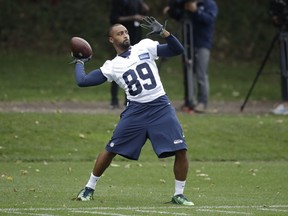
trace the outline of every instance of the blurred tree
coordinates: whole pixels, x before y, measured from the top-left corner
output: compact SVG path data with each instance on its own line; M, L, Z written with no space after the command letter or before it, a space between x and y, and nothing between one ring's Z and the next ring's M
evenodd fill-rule
M106 38L106 32L109 25L108 14L110 10L110 1L102 1L88 0L75 2L67 0L48 0L44 1L30 0L0 0L0 47L2 52L18 50L31 50L36 52L57 53L65 53L69 52L69 41L72 36L79 36L88 40L91 44L94 50L106 51L109 45ZM217 19L212 57L223 58L232 57L238 59L243 59L247 60L263 57L263 50L266 50L275 33L275 29L271 22L268 14L269 0L218 0L217 3L219 7L219 15ZM179 33L180 28L179 23L170 18L163 15L162 10L169 0L147 0L147 3L150 7L150 15L154 16L158 19L162 21L168 18L168 29L175 34Z

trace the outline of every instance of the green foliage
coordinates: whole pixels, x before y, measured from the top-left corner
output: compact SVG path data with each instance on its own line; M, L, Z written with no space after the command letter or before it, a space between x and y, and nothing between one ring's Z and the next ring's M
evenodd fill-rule
M5 20L5 22L1 22L0 26L1 32L1 47L10 51L23 49L52 53L57 53L70 52L69 42L72 36L78 36L83 37L93 44L93 49L98 50L100 44L103 44L106 36L102 29L107 29L109 17L104 13L108 11L109 3L106 1L97 2L90 0L75 2L65 0L57 1L57 4L52 4L52 1L37 1L31 0L25 1L17 1L1 0L1 20ZM92 43L92 40L99 37L103 40L97 41Z
M265 53L273 38L276 32L269 15L269 0L256 1L246 0L242 1L236 0L226 0L222 1L217 1L219 8L219 14L216 26L214 44L214 51L218 57L225 58L233 56L236 59L248 59L263 58Z
M0 46L2 50L11 51L15 51L32 50L38 53L69 53L69 42L71 37L76 36L84 37L91 44L96 54L101 50L101 56L111 52L106 37L106 31L109 25L110 1L96 1L90 0L74 2L66 0L54 1L39 1L31 0L21 1L1 0L0 19L6 21L0 23ZM251 60L259 58L263 58L263 51L266 51L275 33L275 29L271 21L268 13L269 7L269 0L257 0L253 1L249 0L222 0L217 2L219 9L219 14L216 22L213 53L213 58L222 59L229 58ZM154 16L162 22L167 18L169 19L168 28L173 34L179 34L181 25L170 18L163 15L162 11L167 2L166 0L157 0L159 1L145 0L150 7L150 15ZM53 5L52 2L59 2Z

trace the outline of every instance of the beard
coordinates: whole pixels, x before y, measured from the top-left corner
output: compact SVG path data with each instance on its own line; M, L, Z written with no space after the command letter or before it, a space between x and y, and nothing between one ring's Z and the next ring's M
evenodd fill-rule
M126 40L119 44L121 48L126 50L127 49L129 48L131 44L129 39Z

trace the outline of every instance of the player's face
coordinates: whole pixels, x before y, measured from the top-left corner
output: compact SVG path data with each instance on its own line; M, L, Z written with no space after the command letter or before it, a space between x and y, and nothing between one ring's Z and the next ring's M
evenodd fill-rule
M116 48L123 51L127 50L130 46L130 38L128 32L128 30L122 25L117 25L112 28L110 34L110 41L114 46Z

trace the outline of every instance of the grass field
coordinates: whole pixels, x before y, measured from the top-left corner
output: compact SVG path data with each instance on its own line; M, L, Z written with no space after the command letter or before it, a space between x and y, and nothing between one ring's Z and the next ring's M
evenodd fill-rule
M140 160L136 162L117 157L100 181L96 192L94 201L87 203L80 203L71 200L86 182L93 164L93 160L103 147L108 139L118 119L118 115L58 114L28 113L1 113L1 158L1 187L1 215L15 215L19 214L38 215L171 215L288 215L288 182L287 163L288 156L287 119L273 116L227 115L188 116L179 114L180 120L183 126L189 148L190 170L185 194L197 205L191 208L179 207L164 203L170 200L173 190L172 159L158 160L154 154L149 142L144 146Z
M1 59L0 88L0 101L84 101L105 101L110 99L110 85L107 83L100 86L89 88L80 88L76 86L74 79L73 65L68 64L71 60L70 56L50 56L30 54L23 55L15 54L0 54ZM257 72L261 62L231 62L211 61L209 73L210 79L210 100L244 100ZM253 100L269 100L278 101L280 98L280 90L278 60L272 61L271 59L266 65L256 84L250 99ZM172 100L183 100L183 78L180 57L176 57L162 62L160 69L161 77L167 93ZM91 61L86 64L86 71L98 68L103 65L104 59L97 59L96 55Z
M34 113L0 112L0 215L58 215L101 215L120 216L143 215L234 215L288 215L288 144L287 127L288 120L287 116L259 115L230 115L226 114L188 115L178 113L187 140L190 166L185 195L195 203L195 207L184 207L168 204L174 191L174 183L172 171L173 158L158 161L148 141L144 147L139 161L130 161L117 156L111 166L100 180L92 202L77 202L72 200L87 181L95 158L108 141L119 118L118 114L49 113ZM11 55L1 55L0 92L0 102L59 101L109 101L109 85L88 89L79 89L74 84L72 66L67 64L70 59L66 57L37 56L33 55L17 56ZM224 64L213 62L211 66L211 100L242 100L251 84L257 69L257 64L248 63L238 64ZM174 61L169 61L162 64L164 85L172 99L182 100L181 77ZM279 97L278 77L273 75L265 75L260 78L251 99L277 101ZM96 63L92 62L87 65L89 71ZM268 70L275 71L277 67L268 65Z
M98 184L95 200L88 203L78 202L71 200L86 182L89 174L87 171L91 168L91 162L67 162L1 163L1 170L9 170L5 175L2 171L1 184L1 202L0 215L24 214L31 215L287 215L288 210L287 199L287 162L228 162L191 162L191 167L189 177L185 191L186 196L195 202L195 207L181 207L164 203L170 201L170 197L173 192L173 176L171 175L172 161L160 161L152 160L135 162L121 161L113 162L114 167L109 168Z

